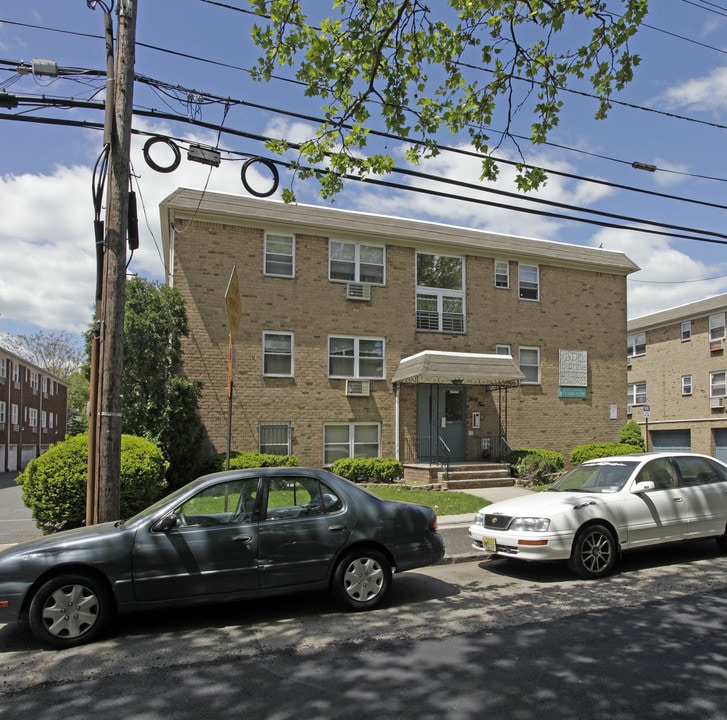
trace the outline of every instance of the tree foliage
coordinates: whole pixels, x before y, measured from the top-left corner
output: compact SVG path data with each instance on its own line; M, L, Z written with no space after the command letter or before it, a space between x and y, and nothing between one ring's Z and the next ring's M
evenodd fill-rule
M484 155L481 177L493 180L497 175L497 164L491 153L507 138L517 144L513 124L517 113L527 113L532 143L542 144L558 122L569 81L597 97L596 119L606 117L612 95L629 82L640 59L629 50L629 42L647 12L647 0L444 0L434 3L427 0L333 0L330 6L317 0L249 0L259 14L267 19L253 28L253 40L262 52L253 77L267 82L281 65L293 68L307 95L322 99L325 118L314 137L298 146L300 177L317 176L324 198L339 192L346 174L384 174L395 167L387 151L366 153L371 119L380 118L389 134L414 141L406 154L413 163L436 154L439 130L467 134L473 147ZM520 163L516 182L521 189L537 188L546 180L542 170ZM269 142L269 150L283 154L293 146L283 140ZM501 125L495 133L489 128L494 120ZM291 189L284 194L286 201L295 199Z
M122 432L142 436L154 441L161 447L170 463L167 479L171 488L180 486L195 476L198 468L203 437L203 428L198 409L201 386L185 377L182 368L182 338L188 335L188 323L184 299L178 289L153 283L140 278L127 281L124 328L124 368L122 384L123 400Z
M83 338L65 331L55 332L46 332L42 330L30 335L7 336L2 340L7 349L62 380L67 380L83 366L84 357Z

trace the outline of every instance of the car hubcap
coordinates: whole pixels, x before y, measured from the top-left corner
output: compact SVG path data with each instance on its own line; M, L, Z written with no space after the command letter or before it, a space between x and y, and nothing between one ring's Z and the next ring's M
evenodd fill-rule
M611 549L609 540L605 535L595 533L588 536L585 540L583 546L582 557L584 565L592 572L598 572L604 569L610 561L611 557Z
M381 591L384 581L384 571L374 559L364 557L357 559L348 565L344 577L344 586L347 593L351 598L360 602L364 602L373 598Z
M88 631L98 619L99 607L98 599L89 588L78 585L74 585L56 589L48 598L42 613L43 620L49 633L57 637L72 638L78 637Z

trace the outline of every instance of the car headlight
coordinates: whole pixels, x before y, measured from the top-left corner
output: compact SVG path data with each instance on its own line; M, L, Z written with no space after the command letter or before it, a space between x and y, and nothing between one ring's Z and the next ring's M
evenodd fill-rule
M511 531L538 532L546 532L549 528L550 522L550 518L524 517L518 517L513 520L508 529Z
M485 525L485 513L481 512L477 512L474 519L474 524L478 526L484 527Z

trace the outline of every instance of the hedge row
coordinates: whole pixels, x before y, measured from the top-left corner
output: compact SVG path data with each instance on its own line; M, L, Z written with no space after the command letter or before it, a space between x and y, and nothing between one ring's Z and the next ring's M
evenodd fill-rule
M643 452L643 448L639 446L622 443L591 443L579 445L575 447L570 454L569 459L572 464L576 465L588 460L598 458L619 455L631 454Z
M294 467L298 466L299 462L297 457L289 455L280 455L268 454L251 451L234 451L230 453L230 470L267 467ZM227 461L226 453L221 453L212 456L206 465L205 471L211 473L226 470Z
M334 462L331 467L332 472L354 483L393 483L403 477L403 463L393 458L343 458Z

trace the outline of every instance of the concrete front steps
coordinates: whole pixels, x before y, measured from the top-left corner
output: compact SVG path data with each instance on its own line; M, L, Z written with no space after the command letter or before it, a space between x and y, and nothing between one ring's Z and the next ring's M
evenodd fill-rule
M474 462L472 463L456 463L450 464L448 473L439 465L417 464L404 464L404 482L416 484L437 484L443 489L450 490L495 487L509 487L515 485L515 480L510 475L510 466L504 463Z

